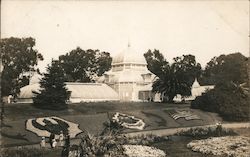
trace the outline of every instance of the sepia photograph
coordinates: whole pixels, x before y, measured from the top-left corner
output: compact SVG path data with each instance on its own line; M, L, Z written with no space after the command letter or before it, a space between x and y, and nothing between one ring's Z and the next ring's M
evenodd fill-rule
M0 0L0 121L0 157L205 157L250 157L250 28L250 0L110 0Z

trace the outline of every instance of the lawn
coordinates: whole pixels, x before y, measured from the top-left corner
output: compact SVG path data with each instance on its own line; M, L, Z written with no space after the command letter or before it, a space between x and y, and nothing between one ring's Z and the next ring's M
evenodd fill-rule
M149 102L151 103L141 102L100 102L96 103L86 103L70 104L67 110L56 111L50 110L44 110L33 107L31 104L11 104L5 106L5 111L4 126L2 126L2 130L3 140L2 144L7 146L23 145L37 143L42 139L32 132L25 130L25 121L31 118L45 117L52 116L56 116L77 124L79 124L79 128L92 134L97 134L101 132L103 128L103 123L109 120L109 117L113 115L115 112L119 112L134 116L143 120L146 124L145 130L150 130L168 128L173 128L189 126L193 126L209 124L214 124L218 117L209 113L204 112L199 110L193 110L191 111L200 116L202 120L196 120L188 121L181 119L175 120L168 114L168 110L180 109L183 110L190 110L190 104L173 104L157 103ZM140 130L126 129L124 132L134 132Z
M4 120L5 124L2 128L2 144L6 146L15 146L39 143L41 138L35 134L25 129L25 121L30 118L53 116L57 116L71 122L79 124L79 128L92 134L97 134L101 132L103 128L103 123L107 121L115 112L119 112L134 116L143 120L146 124L145 130L150 130L168 128L173 128L213 124L217 121L221 121L221 118L215 114L191 109L189 104L171 104L151 103L111 102L101 102L99 103L93 103L71 104L67 110L57 111L38 109L29 104L13 104L6 106L5 110L6 116ZM173 157L183 156L190 157L200 157L205 156L200 153L194 152L186 147L187 144L195 138L189 137L184 137L172 136L170 139L164 142L156 142L151 145L166 152L167 155ZM174 110L187 110L199 116L202 120L192 120L188 121L182 118L175 120L171 117L171 112ZM59 156L61 152L59 149L51 150L52 149L47 149L45 157ZM237 133L249 136L249 130L247 131L243 129L236 129ZM139 130L125 129L125 132L135 132ZM211 155L207 157L213 157Z
M186 147L186 146L189 142L193 140L192 138L186 137L173 137L173 138L167 141L156 143L155 143L150 146L153 146L166 152L167 156L174 157L204 157L204 154L196 152L194 152ZM212 155L206 155L206 157L215 157Z
M93 102L89 103L79 103L71 104L69 105L67 110L56 111L50 110L44 110L33 107L31 104L15 104L5 105L5 115L7 120L13 120L26 119L35 117L48 116L53 116L51 115L58 116L71 115L75 115L84 114L82 115L101 113L122 111L141 110L158 109L171 108L175 108L190 107L190 104L168 104L164 103L144 102Z

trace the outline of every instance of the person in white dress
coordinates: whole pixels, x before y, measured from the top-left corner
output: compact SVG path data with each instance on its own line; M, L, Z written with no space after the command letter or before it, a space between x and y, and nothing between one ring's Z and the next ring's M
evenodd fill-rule
M40 147L43 148L45 148L46 143L45 138L46 137L42 137L42 139L40 143Z
M56 139L53 139L52 142L52 148L55 148L57 146L57 142Z
M9 94L7 102L10 103L12 103L13 97L14 96L10 95Z
M64 139L64 135L62 130L59 135L59 145L63 147L65 144Z

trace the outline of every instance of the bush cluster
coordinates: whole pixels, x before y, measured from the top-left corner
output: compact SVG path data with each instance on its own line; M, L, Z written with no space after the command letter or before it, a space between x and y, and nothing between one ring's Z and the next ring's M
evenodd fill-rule
M218 113L224 120L231 121L248 121L250 116L249 117L250 105L250 95L249 88L245 87L241 85L237 85L231 82L227 82L229 83L222 83L215 86L215 88L205 93L201 96L197 97L193 102L192 100L191 106L192 108L199 109L206 111Z
M166 139L163 137L158 136L150 134L146 135L142 134L144 135L140 135L133 137L126 138L126 142L125 140L124 144L137 145L146 145L148 146L154 143L165 141Z
M86 134L81 140L80 146L83 156L122 156L123 154L123 149L121 141L117 139L119 139L118 135L115 135L95 136L88 134Z
M215 137L226 136L230 136L237 135L233 130L229 129L222 128L221 124L220 126L209 127L205 127L191 128L190 129L185 131L181 131L176 134L179 136L185 136L197 138L202 138Z

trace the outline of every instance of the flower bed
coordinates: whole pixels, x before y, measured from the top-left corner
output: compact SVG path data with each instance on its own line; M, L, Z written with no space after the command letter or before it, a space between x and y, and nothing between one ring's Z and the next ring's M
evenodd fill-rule
M187 147L193 150L193 151L200 152L204 154L211 154L221 156L228 156L237 157L235 156L245 157L249 156L250 152L250 139L249 137L237 136L227 136L223 137L216 137L210 138L203 140L195 140L187 144Z
M122 126L126 128L133 129L143 130L143 129L145 125L145 123L140 119L133 116L130 116L125 114L119 113L118 112L113 116L112 120L115 122L116 122Z
M180 110L175 110L174 112L170 114L172 118L176 120L180 118L183 118L188 121L189 120L199 120L201 119L198 115L194 114L190 111L185 110L179 111Z
M164 157L166 156L165 152L159 149L152 147L140 145L123 145L124 151L124 153L130 157Z
M79 125L72 122L67 121L61 118L52 116L53 117L43 117L39 118L29 119L26 121L26 129L32 132L33 132L39 136L49 137L51 134L51 133L55 134L55 135L57 139L61 131L66 134L69 134L71 138L73 138L78 134L82 132L83 131L79 129Z

